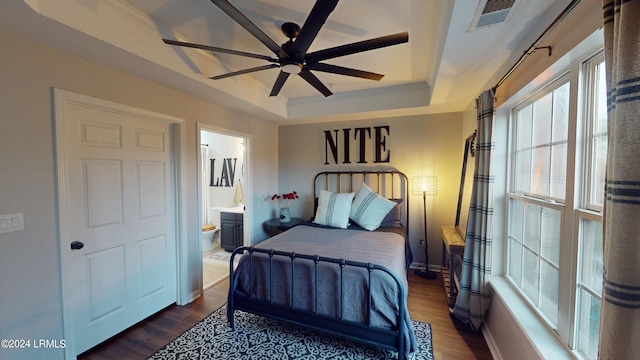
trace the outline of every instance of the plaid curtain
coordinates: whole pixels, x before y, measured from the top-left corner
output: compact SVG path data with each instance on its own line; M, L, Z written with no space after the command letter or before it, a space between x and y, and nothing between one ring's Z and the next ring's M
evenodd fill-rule
M460 287L455 305L452 312L455 317L468 324L477 331L483 322L485 313L490 303L490 288L488 282L491 270L491 251L493 207L493 190L494 176L492 166L493 154L495 146L492 137L495 113L494 102L494 90L485 90L476 101L478 127L474 174L465 241L465 247L460 280Z
M603 297L600 320L599 359L640 359L640 230L640 44L640 0L603 0L608 108L608 154L606 176L606 197L604 209L604 276Z

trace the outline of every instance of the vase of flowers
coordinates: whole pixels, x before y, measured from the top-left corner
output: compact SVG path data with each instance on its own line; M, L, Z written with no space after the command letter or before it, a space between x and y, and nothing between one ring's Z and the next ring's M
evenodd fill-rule
M281 204L279 216L280 222L286 223L291 221L290 211L289 206L290 201L294 200L299 198L296 191L290 193L280 194L274 194L270 200L276 200ZM279 202L284 200L284 206Z
M291 221L290 213L290 209L287 207L282 207L281 209L280 207L280 212L279 216L280 222L285 223L287 223Z

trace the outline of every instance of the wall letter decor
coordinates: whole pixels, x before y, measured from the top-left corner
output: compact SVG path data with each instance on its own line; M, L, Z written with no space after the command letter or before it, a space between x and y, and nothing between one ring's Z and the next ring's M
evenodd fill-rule
M386 137L382 135L382 129L386 130L387 135L390 135L389 126L378 126L374 127L375 131L375 156L374 163L379 163L383 162L386 163L390 162L390 151L386 147ZM381 150L386 151L386 156L383 160L381 157Z
M367 142L371 141L371 127L359 127L354 129L354 135L351 139L351 129L342 129L343 137L339 136L340 129L328 130L324 130L325 152L325 165L330 165L330 157L334 164L338 164L339 153L342 148L342 164L350 164L350 146L353 139L358 153L357 163L363 164L367 164ZM390 133L390 129L388 125L385 126L374 126L374 141L372 145L373 151L373 163L386 163L390 162L391 151L387 145L387 140ZM340 138L342 138L342 144L340 144ZM332 130L335 135L332 134Z
M333 156L334 162L337 163L338 150L337 145L332 136L330 131L326 130L324 131L325 137L325 165L329 164L328 159L328 151L327 144L330 148ZM339 130L333 130L336 134L336 139L338 138L338 134Z
M216 178L216 181L214 185L215 159L210 159L211 164L210 171L210 182L209 186L216 187L229 187L233 186L234 182L235 172L236 168L237 158L223 158L223 164L222 171L220 177Z

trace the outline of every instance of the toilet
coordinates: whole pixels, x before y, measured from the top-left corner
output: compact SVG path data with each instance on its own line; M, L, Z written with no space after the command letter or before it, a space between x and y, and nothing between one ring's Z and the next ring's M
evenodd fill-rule
M217 246L217 239L215 235L220 231L220 227L212 225L204 225L202 228L202 252L206 251L211 250Z
M215 236L220 232L220 226L215 224L220 224L220 207L214 207L210 208L209 207L208 225L202 225L202 251L204 252L215 248L220 246L219 236Z

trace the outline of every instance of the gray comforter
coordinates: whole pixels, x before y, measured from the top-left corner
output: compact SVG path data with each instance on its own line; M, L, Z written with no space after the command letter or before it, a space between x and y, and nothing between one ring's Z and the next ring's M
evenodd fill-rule
M321 314L361 323L369 321L371 326L386 328L397 328L398 300L398 291L396 282L386 273L379 271L372 272L372 311L370 319L367 311L368 281L368 273L366 269L347 266L344 271L344 296L341 296L340 279L341 275L340 266L336 264L322 263L318 266L318 285L313 284L316 277L313 260L295 259L295 268L293 306L298 309L316 311ZM404 302L406 307L406 294L408 287L406 273L405 248L405 238L397 233L343 229L329 229L300 225L262 242L254 247L348 260L379 265L386 267L398 276L405 290ZM274 257L270 266L266 254L254 253L251 266L248 255L245 251L237 268L236 291L248 296L250 292L259 299L287 305L291 305L291 258ZM416 351L417 345L407 310L401 325L405 327L407 353ZM249 272L250 265L253 271L253 281L250 280ZM317 290L317 308L314 298ZM273 289L268 289L273 281Z

